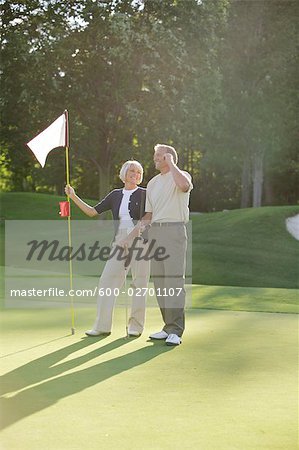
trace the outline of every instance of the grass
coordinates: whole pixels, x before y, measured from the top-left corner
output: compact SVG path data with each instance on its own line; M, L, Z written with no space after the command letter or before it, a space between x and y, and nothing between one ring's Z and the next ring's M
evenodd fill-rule
M59 202L67 200L65 196L59 196L47 194L27 193L9 192L11 193L0 193L1 217L6 220L66 220L60 218L59 211ZM72 218L76 220L86 219L86 215L79 210L80 209L73 206L71 211L72 215ZM98 202L90 200L86 200L94 205Z
M298 285L298 242L285 229L285 219L299 213L299 206L285 206L283 207L266 207L196 215L192 215L192 281L194 285L192 291L193 307L255 311L284 312L297 312L297 293L295 289ZM58 213L58 202L66 198L45 194L23 193L1 193L2 217L7 220L27 220L31 219L48 220L62 220ZM4 266L4 226L0 226L0 232L2 251L0 248L0 263ZM72 207L72 218L80 220L87 218L78 208ZM97 201L87 200L91 205Z
M297 288L299 271L299 243L285 229L285 219L299 213L299 206L285 206L283 207L267 207L206 214L194 217L192 221L193 283L209 285L239 286L287 288Z
M298 313L298 291L294 289L266 288L245 287L225 286L216 286L192 285L192 304L193 308L226 310L245 311L254 311L278 313Z
M183 344L179 348L168 347L162 342L147 342L148 332L158 329L161 325L160 313L155 309L148 310L146 330L140 339L124 340L125 316L123 309L116 309L112 336L104 339L83 338L83 330L94 321L94 308L76 311L76 335L68 335L68 311L64 310L6 311L1 315L2 344L1 371L3 375L1 383L3 416L1 438L2 448L20 450L59 449L64 450L95 449L128 450L162 450L197 449L210 450L295 449L297 444L297 323L295 315L198 310L188 310Z
M297 449L298 389L298 322L295 314L283 314L297 312L296 273L298 244L284 229L284 219L298 212L298 207L281 207L198 215L193 217L193 272L192 307L186 311L186 330L181 347L166 347L164 342L149 342L148 333L161 329L161 316L156 307L148 307L145 333L138 339L125 340L125 312L122 306L115 309L112 334L104 339L84 338L84 332L94 321L95 307L80 307L75 298L75 335L70 335L71 315L67 308L51 309L2 309L0 317L1 351L1 423L0 446L4 449L27 450L81 449L142 450L216 450L281 450ZM9 193L1 195L4 219L58 219L58 197L45 195ZM74 217L80 219L85 217L76 211ZM4 239L4 226L0 231Z

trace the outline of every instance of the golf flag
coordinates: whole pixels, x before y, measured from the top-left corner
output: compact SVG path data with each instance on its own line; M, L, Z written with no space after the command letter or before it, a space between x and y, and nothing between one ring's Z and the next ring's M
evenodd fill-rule
M30 148L43 168L45 165L46 159L50 151L57 147L64 147L67 145L66 140L66 117L65 113L59 117L48 127L29 142L27 144L29 148Z
M55 148L60 147L65 147L66 169L66 183L70 184L69 152L69 135L68 114L68 110L65 110L63 114L55 120L52 124L30 141L27 144L43 168L44 166L49 152ZM67 217L68 221L68 234L69 248L72 248L71 237L71 228L70 205L69 196L67 196L67 202L60 202L61 216L63 217ZM71 297L71 312L72 326L71 331L73 335L75 332L75 321L73 297ZM72 291L73 281L72 260L70 257L69 262L70 288Z

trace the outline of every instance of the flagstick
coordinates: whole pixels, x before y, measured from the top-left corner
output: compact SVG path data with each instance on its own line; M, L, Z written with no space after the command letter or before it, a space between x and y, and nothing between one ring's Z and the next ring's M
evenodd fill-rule
M69 156L69 131L68 116L68 112L69 111L65 110L66 130L66 137L65 141L66 145L66 182L68 186L70 183ZM67 218L68 220L68 244L70 249L72 248L71 229L70 205L70 199L67 194L67 200L69 204L69 214ZM71 295L71 334L74 335L75 333L75 320L74 305L73 298ZM73 288L73 281L72 260L70 256L69 261L69 266L70 286L70 290L74 289Z

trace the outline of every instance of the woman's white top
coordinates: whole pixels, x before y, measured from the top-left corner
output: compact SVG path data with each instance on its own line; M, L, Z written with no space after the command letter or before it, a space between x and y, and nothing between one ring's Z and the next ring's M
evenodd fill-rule
M119 212L119 217L120 221L119 230L122 229L122 230L127 229L127 233L131 232L135 225L134 224L129 212L129 203L131 195L139 188L137 186L136 188L131 190L123 189L123 196L120 207Z

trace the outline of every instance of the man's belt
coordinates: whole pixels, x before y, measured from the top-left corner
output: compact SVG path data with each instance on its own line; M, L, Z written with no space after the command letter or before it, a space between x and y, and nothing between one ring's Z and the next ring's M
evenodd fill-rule
M151 226L161 227L174 226L178 226L185 225L185 222L155 222L151 223Z

